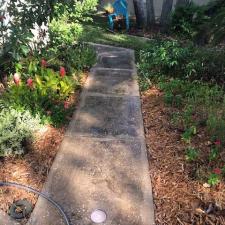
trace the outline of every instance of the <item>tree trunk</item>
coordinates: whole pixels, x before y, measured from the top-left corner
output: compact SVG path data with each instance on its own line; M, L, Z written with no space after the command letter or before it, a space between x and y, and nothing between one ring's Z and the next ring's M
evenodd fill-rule
M163 0L163 3L161 16L160 23L162 27L162 31L165 32L168 30L169 20L170 22L170 16L173 6L173 0Z
M146 19L145 21L145 14L146 16L145 9L145 5L143 0L133 0L134 9L136 18L136 23L138 28L140 29L144 27L145 23Z
M154 4L153 0L146 0L147 16L147 29L151 29L154 25L155 23L155 17Z

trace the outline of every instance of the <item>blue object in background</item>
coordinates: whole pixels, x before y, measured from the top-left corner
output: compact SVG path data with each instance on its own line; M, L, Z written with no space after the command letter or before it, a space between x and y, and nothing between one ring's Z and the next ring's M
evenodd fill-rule
M126 0L117 0L113 3L114 13L108 15L109 23L110 30L113 30L114 28L114 21L113 19L118 16L123 16L126 22L126 29L128 32L129 28L129 18L128 9L128 5Z

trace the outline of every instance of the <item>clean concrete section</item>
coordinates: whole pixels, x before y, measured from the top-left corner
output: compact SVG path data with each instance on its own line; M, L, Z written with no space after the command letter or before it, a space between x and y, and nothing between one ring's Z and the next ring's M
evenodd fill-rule
M91 225L96 223L91 221L91 213L97 209L103 210L107 214L106 221L100 224L109 225L154 225L154 214L151 185L149 175L144 136L138 86L136 78L136 68L134 62L134 52L126 49L110 47L102 45L94 45L98 54L98 62L92 70L82 94L80 105L74 116L51 170L43 191L63 207L70 220L71 225ZM39 198L33 213L28 224L35 225L61 225L65 224L61 216L46 200Z

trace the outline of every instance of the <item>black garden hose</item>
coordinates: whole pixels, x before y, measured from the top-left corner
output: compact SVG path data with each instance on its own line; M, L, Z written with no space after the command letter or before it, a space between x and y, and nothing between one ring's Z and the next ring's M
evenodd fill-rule
M71 225L67 216L61 206L45 194L36 190L31 187L20 184L19 184L12 182L4 182L0 181L0 186L9 186L14 187L28 191L36 194L44 198L50 202L55 208L57 208L60 213L63 217L65 221L66 225Z

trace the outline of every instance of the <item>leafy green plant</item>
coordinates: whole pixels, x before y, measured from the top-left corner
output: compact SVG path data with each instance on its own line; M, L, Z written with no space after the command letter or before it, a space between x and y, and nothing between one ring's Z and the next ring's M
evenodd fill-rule
M77 41L80 36L81 36L83 31L82 22L84 22L92 20L90 16L90 13L94 12L96 10L97 0L89 0L79 1L75 0L70 2L68 3L70 4L59 3L55 5L54 10L54 18L51 22L49 26L49 32L50 36L51 44L58 47L58 46L66 44L66 45L70 45Z
M218 112L215 112L215 110L211 112L210 113L207 120L207 126L208 130L211 135L212 136L216 139L218 139L222 141L223 142L225 142L225 122L224 118L225 112L223 104L221 108Z
M74 81L71 77L65 76L63 77L58 74L60 73L57 73L50 69L44 69L39 77L37 74L35 77L35 89L39 95L44 96L49 96L50 99L57 100L64 100L73 92L75 84L75 79Z
M217 147L213 147L210 152L209 157L209 161L211 161L216 160L219 156L219 149Z
M208 18L204 13L204 7L198 6L196 5L192 2L191 2L183 6L178 7L177 6L172 14L172 17L170 26L173 33L182 37L188 38L192 39L196 34L199 25L204 23L207 19Z
M95 63L96 59L96 54L93 48L92 47L82 43L77 43L76 45L70 46L64 46L59 48L58 51L58 59L63 62L63 63L67 69L71 74L74 73L78 72L76 71L81 71L89 69Z
M193 161L197 160L199 156L199 152L198 149L192 147L188 147L186 150L186 154L185 157L187 161Z
M140 53L140 62L138 66L140 70L141 74L148 71L148 72L151 77L151 74L155 76L162 74L168 75L171 71L173 73L174 71L181 70L185 64L182 64L185 62L185 58L189 55L189 53L186 48L182 48L180 44L176 41L162 41L158 40L156 41L152 41L147 50L142 50Z
M192 105L188 104L185 107L184 111L182 113L182 117L183 127L187 129L189 127L195 127L196 125L194 120L193 117L194 110Z
M36 50L40 53L45 49L49 49L49 47L57 49L59 46L68 44L70 45L74 42L78 41L78 37L81 35L83 30L82 23L92 20L89 14L96 10L97 1L93 0L77 1L78 0L66 1L59 0L55 1L43 0L39 1L29 0L25 0L21 2L15 1L3 1L0 5L0 33L1 37L0 42L0 79L7 87L7 76L15 71L14 65L16 64L16 71L20 66L21 61L30 61L28 66L22 68L28 70L24 73L22 73L25 78L27 78L33 75L36 64L35 60L38 60L33 55ZM79 55L82 56L81 62L88 57L90 58L90 51L84 48L83 47L84 53ZM48 28L50 40L46 36L46 31L41 29L41 25L45 24ZM39 33L39 38L34 39L33 29L40 29L35 31ZM71 69L73 65L69 65L67 69ZM91 62L85 63L88 67ZM76 55L72 57L74 59ZM78 62L77 65L81 65Z
M81 24L73 22L68 22L68 18L67 15L63 15L63 16L62 20L58 20L54 19L51 23L49 28L50 37L52 45L57 46L59 46L63 44L70 45L77 40L82 33L83 29Z
M52 70L47 68L43 68L40 75L36 75L34 79L30 78L24 82L20 80L15 84L11 85L6 92L2 95L2 104L7 108L11 107L17 110L28 110L33 116L40 115L42 122L51 122L55 125L59 125L59 122L63 122L63 120L67 111L64 107L64 103L70 95L74 92L74 88L77 88L79 84L71 77L66 76L64 69L59 72L55 72Z
M164 99L166 103L177 107L181 107L184 103L184 99L187 91L189 90L189 86L190 86L187 82L177 79L172 79L168 82L164 82L166 81L159 82L159 87L164 91L165 95L164 94Z
M214 173L210 174L210 175L208 179L208 184L212 186L214 186L220 183L220 176L217 174Z
M32 138L34 131L35 131L40 128L40 118L37 117L39 116L34 117L31 115L29 111L19 111L14 109L8 108L10 109L4 109L0 111L0 156L19 155L25 153L26 142L30 139Z
M182 135L182 140L185 140L183 141L190 144L191 140L191 139L197 132L197 128L195 126L191 126L191 127L186 129L184 133Z
M170 23L172 33L173 33L181 37L187 38L191 40L200 45L204 45L209 43L213 44L217 44L223 42L225 35L225 4L223 0L217 0L215 1L210 1L207 5L201 6L196 5L192 2L181 7L176 8L172 15L171 24Z
M224 30L225 24L225 2L222 0L218 0L214 1L210 1L207 6L206 5L203 9L204 16L208 18L203 23L199 24L197 33L194 40L199 44L207 44L209 43L214 45L223 42L225 37L225 28Z
M22 75L21 79L27 80L28 78L33 77L38 73L41 71L40 62L38 58L39 57L27 57L20 60L20 61L15 64L15 69L16 73L20 74Z
M225 164L222 169L222 174L225 175Z
M202 81L210 81L221 85L224 81L224 73L225 63L224 59L225 55L225 51L220 49L200 48L196 48L193 44L189 43L184 45L177 41L159 40L155 40L150 43L148 48L140 52L140 60L138 65L139 71L140 76L144 78L144 79L149 78L153 82L158 82L162 76L168 79L175 78L179 78L180 80L191 81L197 80Z
M41 53L35 51L32 56L24 58L15 64L15 71L21 75L21 79L25 81L26 80L31 77L34 78L36 74L42 73L43 69L46 68L51 69L55 71L58 71L60 67L65 67L67 76L75 75L79 76L79 72L89 69L95 62L96 58L96 54L93 48L86 44L82 43L78 43L73 45L66 45L58 47L52 47L42 51Z
M42 0L38 1L32 0L26 0L22 1L0 1L0 14L1 18L0 23L0 72L0 78L10 73L13 67L14 63L18 62L22 58L28 56L31 51L31 47L30 44L33 39L34 35L31 30L40 26L44 23L47 24L53 10L55 2L49 2L49 0ZM43 45L40 43L37 45L39 50Z

